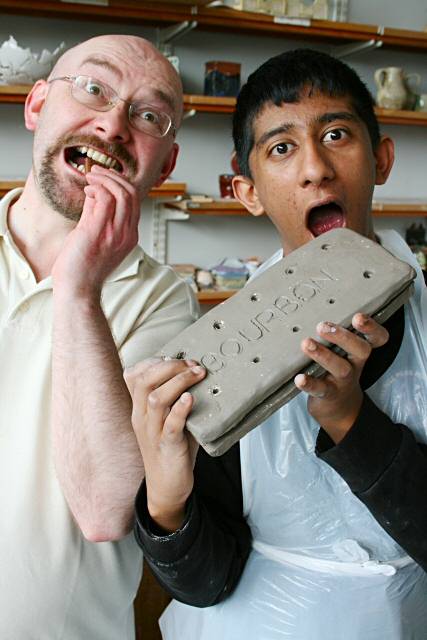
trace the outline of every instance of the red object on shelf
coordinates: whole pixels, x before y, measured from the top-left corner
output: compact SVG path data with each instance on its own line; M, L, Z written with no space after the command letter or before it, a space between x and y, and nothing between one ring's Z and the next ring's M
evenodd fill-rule
M219 177L219 182L220 194L221 198L234 198L234 195L232 185L232 180L235 174L221 174Z

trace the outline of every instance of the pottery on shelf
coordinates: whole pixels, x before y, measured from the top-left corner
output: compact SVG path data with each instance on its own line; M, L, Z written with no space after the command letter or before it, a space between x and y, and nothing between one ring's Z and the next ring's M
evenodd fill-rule
M0 48L0 84L5 84L9 85L18 84L32 84L37 80L48 76L57 60L65 49L65 43L61 42L59 46L52 52L45 49L39 54L35 54L28 48L22 48L11 35L8 40L3 43Z
M402 68L398 67L388 67L386 68L380 68L375 71L374 77L378 89L376 100L377 106L387 109L401 110L404 109L413 109L415 105L415 96L408 82L414 77L418 85L421 77L417 74L405 74Z
M407 97L404 108L408 110L415 110L417 105L418 95L417 91L411 86L411 82L414 80L417 90L421 82L421 76L415 72L410 74L405 74L404 78L405 84L407 91Z
M415 110L418 111L427 112L427 93L425 93L417 96L415 106Z

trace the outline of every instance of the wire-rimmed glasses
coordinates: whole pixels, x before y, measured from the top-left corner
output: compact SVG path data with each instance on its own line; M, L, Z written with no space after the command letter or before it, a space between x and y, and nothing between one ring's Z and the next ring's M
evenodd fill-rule
M119 102L123 102L129 106L128 113L129 122L138 130L154 137L161 138L165 136L170 132L175 136L176 130L169 115L153 106L145 103L139 102L131 103L121 98L109 85L90 76L79 75L77 76L66 76L53 78L48 82L53 82L59 80L65 81L71 84L71 94L76 101L97 111L109 111Z

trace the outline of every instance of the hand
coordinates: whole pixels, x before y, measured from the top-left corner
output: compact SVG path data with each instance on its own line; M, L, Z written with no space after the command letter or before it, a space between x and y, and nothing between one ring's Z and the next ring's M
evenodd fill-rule
M136 189L124 178L116 172L94 165L86 177L88 184L84 189L86 196L81 217L75 228L70 232L52 269L54 288L64 293L68 291L79 294L94 293L99 294L105 279L122 261L138 242L138 225L140 213L140 197Z
M180 527L184 519L186 501L193 490L194 480L193 472L198 446L189 432L185 430L185 423L193 405L193 399L187 389L203 379L206 374L206 370L193 361L149 359L140 363L131 369L125 371L125 379L133 400L132 423L144 461L147 490L148 510L154 521L166 531L173 531Z
M327 374L320 378L298 373L294 381L297 388L309 394L307 407L309 412L328 433L336 444L343 439L354 423L359 413L363 398L363 394L359 382L360 376L364 366L371 353L372 349L384 345L389 337L386 329L364 314L358 313L352 318L352 325L362 336L332 323L322 322L317 327L318 335L326 341L343 349L348 354L346 358L333 352L325 346L310 338L303 340L301 346L304 353L324 368Z

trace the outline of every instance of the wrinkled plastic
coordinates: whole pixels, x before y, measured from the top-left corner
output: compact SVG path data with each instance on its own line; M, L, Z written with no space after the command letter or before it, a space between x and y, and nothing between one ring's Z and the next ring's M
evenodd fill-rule
M254 547L239 584L232 596L215 607L199 609L173 602L162 616L161 625L164 640L394 640L427 640L427 575L381 527L340 476L313 453L319 426L307 413L305 394L301 394L241 440L242 483L245 513L254 535ZM404 338L398 355L389 369L368 391L369 396L392 420L409 426L420 442L427 442L427 300L421 275L415 260L404 242L395 231L380 234L383 245L399 257L413 264L418 272L414 296L406 306Z

